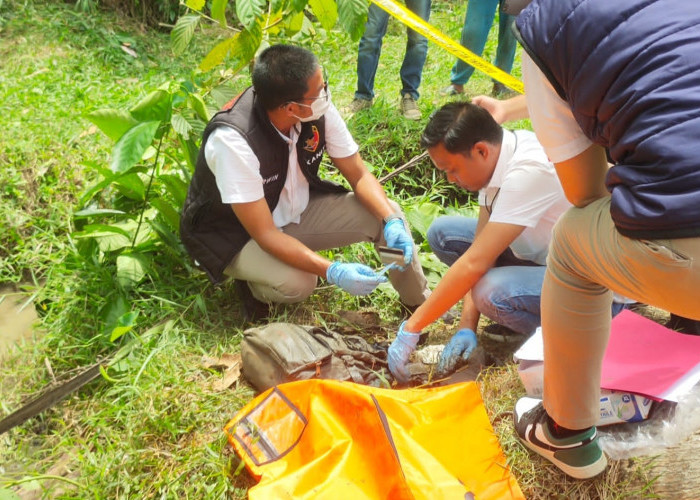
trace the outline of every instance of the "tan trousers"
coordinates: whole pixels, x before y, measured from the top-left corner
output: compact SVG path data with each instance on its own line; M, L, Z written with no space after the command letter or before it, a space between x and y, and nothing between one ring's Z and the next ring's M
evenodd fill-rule
M599 417L600 380L602 361L610 333L612 290L622 295L692 319L700 319L700 237L668 240L638 240L625 237L616 230L610 216L610 196L582 208L572 208L561 217L554 229L543 287L541 305L544 342L544 407L558 424L568 428L579 429L594 425Z
M296 238L312 250L316 251L341 247L358 242L372 242L376 245L385 244L382 223L359 202L353 193L333 194L312 194L308 206L302 214L298 224L290 224L281 229L287 234ZM284 263L261 249L254 240L250 240L226 268L225 274L234 278L247 281L254 296L259 300L269 303L293 303L302 301L312 294L317 282L317 276L295 268ZM422 304L430 293L417 253L417 248L414 244L413 258L410 266L404 271L390 271L387 276L399 295L403 303L410 306ZM392 201L395 211L400 212L399 206Z

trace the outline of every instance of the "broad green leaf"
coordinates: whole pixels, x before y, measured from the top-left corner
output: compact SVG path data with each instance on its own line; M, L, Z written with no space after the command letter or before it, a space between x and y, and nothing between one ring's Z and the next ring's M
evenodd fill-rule
M93 238L97 243L101 251L106 253L116 251L131 246L138 226L139 230L134 246L145 247L157 240L157 235L153 233L148 225L144 221L139 227L137 220L127 220L125 221L108 225L102 224L94 224L85 226L82 231L73 233L72 236L77 239L86 238ZM155 216L155 210L147 210L144 215L144 219Z
M113 184L116 186L120 193L129 198L135 200L140 201L144 200L146 187L140 177L136 173L124 175L115 180Z
M212 18L218 21L221 27L226 28L227 24L225 14L226 7L229 0L213 0L211 6L211 14Z
M281 13L285 8L288 2L288 0L270 0L270 7L269 11L273 13Z
M185 201L188 189L188 183L176 175L170 174L163 174L158 176L158 180L164 185L169 194L171 194L178 207L182 207Z
M86 117L111 139L116 142L130 129L139 122L128 112L123 110L102 109L89 113Z
M172 50L175 55L179 55L183 53L193 37L201 16L197 15L186 15L179 18L175 26L171 32L171 42Z
M111 335L112 330L117 326L120 317L121 317L129 311L129 305L124 296L120 293L116 293L106 297L106 303L102 309L100 314L104 323L104 327L103 331L105 335Z
M198 116L205 122L209 122L210 116L203 99L200 95L196 94L190 94L188 98L190 106L194 109Z
M126 171L139 161L153 140L160 124L160 121L148 121L137 125L132 128L121 137L113 149L110 167L112 171L121 173Z
M150 200L150 204L155 207L167 222L172 230L178 230L180 221L179 211L174 208L167 199L161 198L155 198Z
M226 85L222 85L212 89L210 92L210 95L215 102L218 108L221 109L233 99L238 93L235 89Z
M78 211L74 213L74 217L79 218L95 216L102 215L119 215L127 213L121 210L109 209L101 209L90 207L85 209Z
M150 93L134 106L130 110L131 115L139 121L143 122L152 121L169 122L172 109L172 95L165 90L159 89Z
M20 497L13 491L9 489L4 488L0 488L0 500L20 500Z
M274 12L267 14L263 17L263 24L265 27L266 36L269 38L270 37L278 36L285 27L285 15L281 12ZM289 13L287 17L294 14Z
M258 18L262 17L266 3L266 0L235 0L236 15L245 28L249 28L253 26Z
M207 55L200 65L200 69L207 71L219 64L230 54L231 58L228 64L228 68L234 73L238 72L252 61L258 48L262 40L262 31L260 23L254 23L249 29L245 29L228 39L218 45Z
M134 239L134 235L136 235L134 245L134 247L145 251L151 251L153 246L158 240L157 235L152 231L147 223L147 221L155 217L157 213L155 209L150 208L145 210L143 216L143 220L140 227L136 219L126 221L115 224L130 234L132 242ZM138 230L138 234L136 234L137 228Z
M206 126L206 122L204 122L196 116L186 117L185 118L188 122L192 128L191 137L195 137L199 138L202 134Z
M296 14L291 15L287 17L285 21L286 23L286 30L290 35L299 32L302 28L305 17L304 13L305 12L301 11Z
M364 27L367 19L368 3L366 0L338 0L338 13L340 23L343 27L350 35L353 41L358 41L364 31Z
M247 66L254 58L256 53L262 42L262 27L261 23L255 23L248 28L240 32L234 37L235 41L231 53L232 59L228 66L230 70L236 73Z
M192 9L196 11L201 11L203 8L206 2L206 0L186 0L185 5L191 9Z
M405 214L410 226L424 237L425 236L430 225L441 212L441 208L438 204L432 203L423 203L416 207L411 207L405 211Z
M119 227L98 224L96 225L89 225L85 227L83 231L74 233L72 236L77 239L86 238L91 238L96 241L99 249L103 252L109 252L119 250L130 246L131 242L131 235Z
M171 124L175 132L186 139L188 139L191 131L192 127L186 119L179 113L175 113L171 118Z
M96 192L100 191L110 184L112 181L118 174L113 173L108 167L96 166L95 169L103 178L103 180L92 186L82 195L77 206L83 206L89 204Z
M298 13L303 12L308 2L308 0L290 0L290 5L292 12L296 12Z
M210 70L224 61L234 43L235 36L227 39L216 45L205 57L199 65L200 69L205 72Z
M309 5L312 11L317 18L323 28L330 31L334 26L337 20L338 14L336 4L334 0L309 0Z
M189 168L190 173L194 171L197 157L198 153L198 148L193 138L186 139L179 136L178 140L181 150Z
M110 341L113 342L121 337L133 329L136 323L135 322L138 316L138 312L131 311L124 314L117 319L115 327L112 330L110 336Z
M117 257L117 280L122 287L126 288L130 288L140 283L146 274L148 267L148 261L144 256L137 254L122 254ZM114 338L111 339L113 342Z
M74 238L83 238L90 237L95 238L103 236L109 236L114 234L121 235L127 238L131 237L131 234L118 225L94 224L89 224L84 227L82 231L73 233Z

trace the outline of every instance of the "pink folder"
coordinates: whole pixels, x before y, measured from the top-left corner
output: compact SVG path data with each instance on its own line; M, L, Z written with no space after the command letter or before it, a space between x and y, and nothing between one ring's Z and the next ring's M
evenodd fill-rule
M675 401L700 380L700 336L684 334L673 331L631 311L624 310L612 320L611 334L603 362L601 378L601 388L637 393L656 399L664 399Z

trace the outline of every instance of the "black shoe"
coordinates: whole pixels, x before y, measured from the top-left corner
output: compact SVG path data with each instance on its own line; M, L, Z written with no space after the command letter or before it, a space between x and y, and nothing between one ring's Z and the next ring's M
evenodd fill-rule
M243 314L245 319L250 322L255 322L266 319L270 316L271 310L271 305L260 301L254 297L246 281L240 280L235 280L234 282L237 293L243 309Z
M666 326L671 329L685 334L700 335L700 321L690 319L673 314L671 314L668 322Z

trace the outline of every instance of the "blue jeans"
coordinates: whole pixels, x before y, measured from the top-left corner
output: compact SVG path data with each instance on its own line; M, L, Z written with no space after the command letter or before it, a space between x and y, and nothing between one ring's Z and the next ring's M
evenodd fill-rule
M508 247L497 259L494 265L474 286L471 291L473 301L480 312L493 321L518 333L528 335L541 325L540 300L546 267L530 261L518 259ZM444 216L436 219L429 228L427 238L432 250L441 261L450 266L469 248L474 240L477 223L476 219L459 216ZM626 307L620 303L612 303L612 317Z
M460 44L477 55L481 55L485 47L489 32L494 20L496 10L500 3L500 0L469 0L463 28L461 33ZM498 42L495 66L509 74L512 68L517 43L511 29L511 25L515 18L500 11L499 16ZM457 59L451 71L450 79L452 84L464 85L472 75L474 68L461 60Z
M389 14L373 3L369 7L365 31L359 43L357 65L357 89L355 93L355 98L370 100L374 97L373 86L380 56L383 37L386 33L389 19ZM419 98L418 88L420 84L424 64L426 59L428 47L427 39L411 29L407 29L407 43L403 61L400 71L402 86L401 95L408 93L415 99ZM429 20L431 5L431 0L406 0L406 7L424 20Z
M494 265L474 286L471 291L472 298L478 310L493 321L518 333L529 335L540 325L540 298L546 267L535 263L517 258L510 249L506 249L497 259ZM450 266L468 250L474 240L477 223L476 219L459 216L443 216L433 221L426 235L432 250L441 261Z

